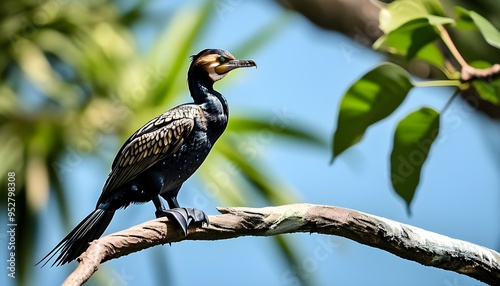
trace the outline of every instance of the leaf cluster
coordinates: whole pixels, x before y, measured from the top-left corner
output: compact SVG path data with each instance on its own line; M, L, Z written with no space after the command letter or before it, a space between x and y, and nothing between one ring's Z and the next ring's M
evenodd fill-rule
M374 49L388 53L405 61L424 61L442 72L443 79L428 81L415 81L406 70L397 64L383 63L368 72L355 82L343 95L338 116L338 124L333 136L333 158L337 158L344 151L360 142L367 128L390 115L403 103L413 88L423 88L431 86L451 86L456 90L447 105L440 112L425 106L410 113L397 124L394 134L392 151L390 158L390 177L392 185L397 194L404 200L409 209L420 180L421 170L440 131L440 118L458 92L474 87L480 98L494 105L500 106L500 84L498 66L484 61L467 62L463 58L446 30L453 28L460 30L475 29L483 36L485 43L500 50L500 32L487 20L476 12L456 7L454 18L447 16L437 0L398 0L381 9L379 24L384 34L372 45ZM447 59L447 52L454 56L454 61ZM461 69L456 68L457 63Z

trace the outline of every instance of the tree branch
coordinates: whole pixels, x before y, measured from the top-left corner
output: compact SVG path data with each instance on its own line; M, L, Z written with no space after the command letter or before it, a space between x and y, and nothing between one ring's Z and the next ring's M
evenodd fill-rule
M290 10L294 10L303 15L319 27L329 30L337 31L350 37L359 44L366 46L371 46L383 33L379 27L379 13L382 6L375 1L363 0L310 0L306 1L296 0L274 0L285 8Z
M218 208L222 215L210 216L210 225L202 227L191 227L186 238L179 227L167 218L159 218L107 236L92 242L86 252L79 257L79 265L62 285L80 285L88 280L102 262L119 257L157 245L185 240L217 240L248 236L270 236L287 233L306 232L340 236L387 251L403 258L418 262L424 265L450 270L470 276L491 285L500 282L500 254L493 250L464 241L451 238L384 218L338 207L303 204L295 204L274 207L258 208Z
M468 82L477 79L487 80L491 80L497 78L500 74L500 64L495 64L489 68L485 69L478 69L471 66L466 61L456 47L448 32L441 24L438 28L440 32L441 37L443 41L449 50L461 67L461 76L460 80L463 82Z
M462 67L461 74L461 81L464 82L468 82L476 79L491 80L496 78L500 76L500 64L495 64L489 68L485 69L478 69L468 65Z

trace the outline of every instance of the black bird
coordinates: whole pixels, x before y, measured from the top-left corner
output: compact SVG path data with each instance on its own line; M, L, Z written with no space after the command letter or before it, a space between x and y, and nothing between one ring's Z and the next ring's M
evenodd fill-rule
M208 223L208 219L203 211L192 208L181 208L177 201L177 195L182 185L200 166L217 140L225 130L228 120L228 104L223 95L213 89L213 84L224 77L231 71L238 68L257 66L253 60L237 60L228 51L217 49L206 49L191 57L192 61L188 73L188 85L194 103L184 104L171 109L150 121L132 135L122 146L112 164L112 169L107 178L94 210L85 218L58 244L37 265L46 260L43 266L59 252L59 255L52 265L63 265L79 257L87 248L90 242L100 237L107 227L117 209L125 208L131 204L153 201L156 209L155 216L160 217L170 215L179 223L185 235L190 223ZM166 200L170 209L164 207L160 196Z

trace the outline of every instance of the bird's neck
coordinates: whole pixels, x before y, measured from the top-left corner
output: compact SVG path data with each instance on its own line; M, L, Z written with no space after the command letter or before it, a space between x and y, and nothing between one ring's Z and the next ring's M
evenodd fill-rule
M214 115L222 115L226 117L228 116L228 106L227 101L223 95L213 89L213 85L212 81L200 79L199 77L189 77L188 80L189 89L192 97L197 105L198 104L207 112Z

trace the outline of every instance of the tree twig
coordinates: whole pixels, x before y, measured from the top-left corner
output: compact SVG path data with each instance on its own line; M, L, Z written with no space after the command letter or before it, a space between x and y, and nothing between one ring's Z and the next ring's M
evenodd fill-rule
M441 37L443 41L453 56L462 67L467 66L469 66L456 47L448 32L443 26L439 25L438 28Z
M87 251L79 257L79 265L62 285L80 285L88 280L102 262L119 257L157 245L185 240L216 240L234 238L242 236L269 236L288 233L306 232L340 236L390 252L400 257L418 262L424 265L436 267L461 273L492 285L500 281L500 254L493 250L464 241L455 239L380 217L338 207L303 204L295 204L274 207L258 208L218 208L222 215L210 216L210 225L190 228L187 237L183 237L181 229L167 218L156 219L104 237L91 243Z
M495 64L489 68L483 69L478 69L471 66L466 61L456 47L447 30L442 26L438 26L439 31L442 39L445 44L453 56L461 66L461 71L460 80L463 82L468 82L477 79L490 80L496 78L500 75L500 64Z
M462 82L466 82L471 81L476 79L491 80L496 78L500 76L500 64L494 64L494 65L486 69L478 69L468 65L463 67L462 66L461 75L461 80Z

